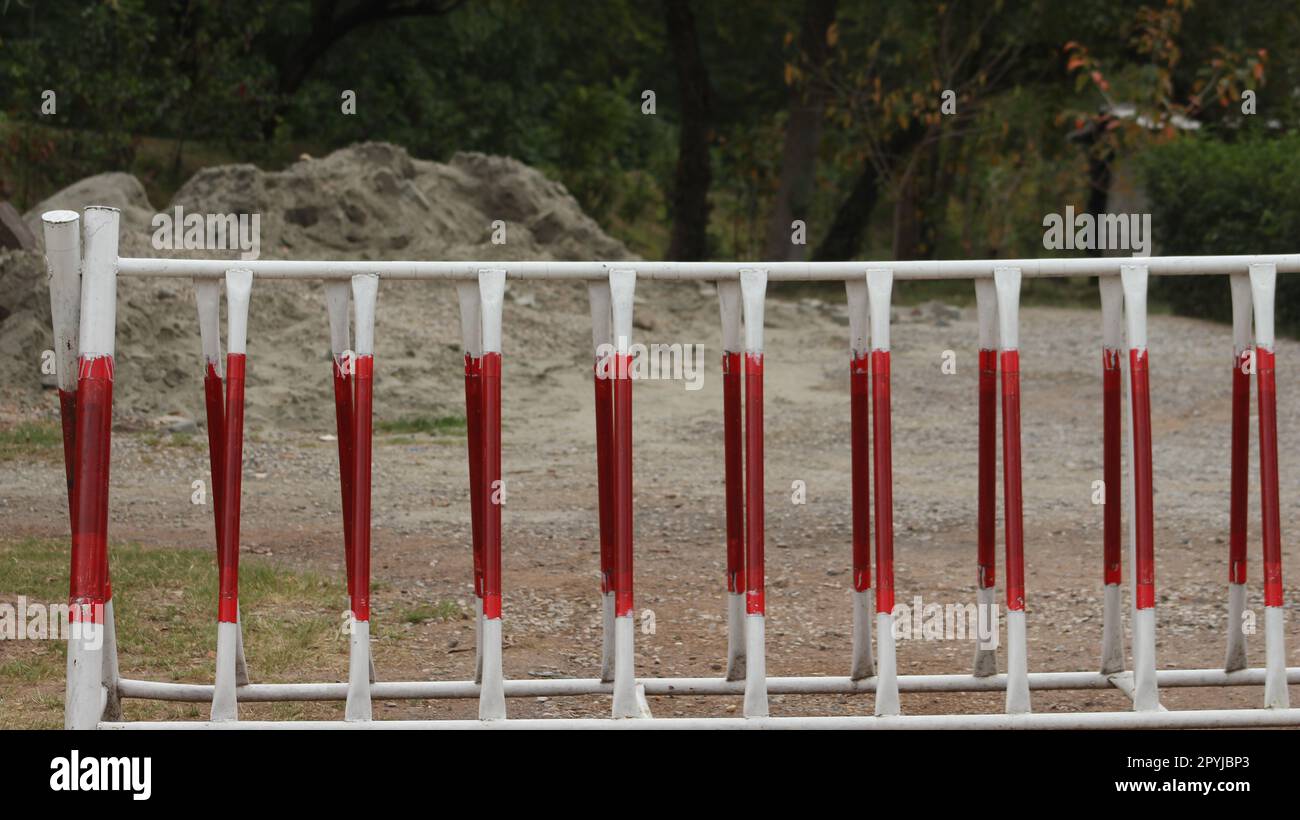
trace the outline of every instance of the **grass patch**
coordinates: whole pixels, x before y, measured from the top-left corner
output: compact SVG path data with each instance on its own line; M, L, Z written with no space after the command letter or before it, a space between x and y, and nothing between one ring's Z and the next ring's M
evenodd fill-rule
M428 622L444 622L452 620L459 620L465 617L465 613L459 604L450 600L442 600L430 605L422 605L406 611L400 617L402 622L416 625Z
M125 677L210 684L214 676L217 573L212 551L116 544L110 546L121 674ZM240 566L241 613L251 676L260 681L346 680L348 645L340 630L344 605L341 580L288 569L245 555ZM62 640L28 640L0 643L0 728L61 728L66 647ZM28 539L0 543L0 601L13 604L20 594L30 603L63 603L68 593L68 548L66 540ZM241 717L274 719L298 717L338 718L338 704L242 704ZM206 705L129 700L124 705L126 719L198 719L206 716Z
M439 417L420 416L391 420L378 420L375 424L375 430L380 433L389 434L405 434L452 435L463 434L466 429L466 419L462 416L445 416Z
M0 462L20 458L45 457L55 455L62 456L62 431L60 426L53 422L25 422L0 430Z

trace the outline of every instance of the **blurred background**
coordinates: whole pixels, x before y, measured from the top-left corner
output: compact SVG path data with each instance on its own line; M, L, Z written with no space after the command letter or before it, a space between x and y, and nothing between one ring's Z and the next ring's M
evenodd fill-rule
M163 203L201 167L247 161L270 171L361 141L392 141L419 158L444 161L459 150L512 156L560 181L604 230L647 259L884 259L1018 257L1088 253L1043 250L1044 216L1065 211L1151 213L1157 253L1293 252L1300 249L1300 66L1300 5L1274 0L1131 0L966 2L838 0L605 0L579 3L555 0L0 0L0 197L22 212L74 181L108 170L137 175L154 203ZM1160 281L1156 298L1163 310L1226 318L1227 279L1201 282ZM1095 302L1095 287L1087 281L1033 282L1027 300ZM1293 332L1300 327L1300 295L1293 286L1280 293L1279 322ZM791 242L793 220L806 225L805 244ZM342 114L345 91L355 91L355 115Z

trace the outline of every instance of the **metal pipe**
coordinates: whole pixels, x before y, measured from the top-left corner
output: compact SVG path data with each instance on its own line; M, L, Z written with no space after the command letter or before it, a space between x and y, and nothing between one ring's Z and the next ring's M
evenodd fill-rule
M895 638L893 631L893 613L895 598L893 553L894 543L892 490L892 466L890 326L893 272L887 269L872 269L866 275L870 313L872 414L872 460L875 482L875 547L876 569L875 605L877 625L879 687L875 697L874 711L877 716L899 714L900 710Z
M859 278L868 269L892 269L898 280L926 280L991 278L996 267L1018 267L1025 278L1086 276L1119 276L1121 264L1133 261L1120 257L1089 258L808 262L634 262L516 261L508 263L508 279L601 280L616 268L635 267L639 278L650 280L738 280L742 270L762 268L768 272L769 281L833 281ZM238 261L238 267L252 269L260 279L346 279L357 273L374 273L389 279L475 279L481 269L503 266L502 262L469 261L273 260ZM1189 256L1148 257L1142 260L1152 275L1216 275L1247 272L1251 264L1270 263L1280 272L1300 272L1300 254ZM219 277L236 262L218 260L148 258L119 258L118 273L123 276L183 277Z
M1121 283L1113 278L1100 279L1103 337L1102 365L1103 419L1103 627L1100 672L1113 673L1123 670L1125 665L1120 584L1122 580L1122 409L1123 291Z
M239 688L240 702L282 702L337 701L346 699L347 683L290 683L286 684L251 684ZM842 676L767 677L767 691L773 695L869 694L877 689L878 677L858 681ZM482 688L472 681L410 681L406 682L377 682L371 686L372 696L379 699L477 699ZM595 678L573 679L504 680L503 687L505 697L556 697L613 694L613 684ZM1264 685L1268 671L1260 667L1228 673L1220 669L1159 670L1158 682L1163 687L1184 688ZM1006 689L1007 675L980 677L965 674L897 676L899 690L909 692L998 692ZM644 678L637 680L648 696L731 696L744 694L744 682L713 678ZM122 679L118 684L123 698L186 702L206 702L212 699L213 686L207 685ZM1071 691L1115 689L1114 675L1083 671L1029 673L1028 680L1030 690ZM1300 685L1300 666L1286 669L1287 683Z
M1289 695L1284 674L1286 645L1284 630L1277 424L1277 391L1275 365L1274 311L1276 271L1270 264L1251 265L1250 277L1256 340L1256 378L1258 395L1261 502L1267 679L1265 689L1265 705L1271 709L1289 708Z
M1228 624L1225 661L1225 671L1245 668L1247 664L1246 636L1242 627L1245 604L1248 560L1247 540L1249 491L1250 386L1254 355L1252 348L1252 305L1250 279L1245 275L1233 274L1230 279L1233 325L1233 359L1232 363L1230 492L1229 509Z
M253 276L248 270L233 269L226 272L227 318L228 322L222 469L220 542L218 552L219 597L215 684L215 693L210 718L215 721L237 720L237 676L240 635L238 588L242 470L247 324Z
M502 557L502 508L507 498L502 475L501 438L502 354L502 316L506 273L498 268L480 271L478 281L483 354L482 373L481 429L483 534L482 539L483 598L481 689L479 695L479 717L483 720L505 719L506 713L503 690L501 561Z
M1246 728L1300 725L1300 709L1273 710L1203 710L1176 712L1113 712L1000 715L945 715L748 718L673 718L639 721L626 721L594 718L580 719L528 719L503 721L444 720L440 721L379 721L362 724L333 721L251 721L236 725L198 722L101 722L98 728L120 730L290 729L332 729L431 730L634 729L647 731L717 729L739 730L822 729L857 730L868 729L891 730L1044 730Z
M1008 652L1007 657L1008 679L1006 710L1008 714L1029 713L1031 706L1027 676L1027 648L1024 573L1023 512L1018 322L1021 270L1009 267L998 267L994 277L998 308L1002 408L1004 512Z
M349 684L344 717L350 721L369 721L372 716L370 686L373 679L369 634L370 620L371 506L373 415L374 327L379 278L372 274L361 274L353 277L351 282L356 344L352 363L351 432L351 512L353 572L350 606Z
M975 284L979 328L978 351L977 570L977 617L982 625L996 623L992 618L995 596L996 570L998 354L998 317L996 287L990 280L977 280ZM982 648L978 636L973 671L976 676L988 676L997 674L996 647Z
M722 356L726 553L726 572L728 611L727 632L728 636L726 680L741 681L746 674L745 635L745 512L743 408L743 351L741 294L739 283L735 281L719 281L717 285L722 328Z
M612 327L614 343L613 406L612 486L614 529L615 660L612 714L614 718L636 718L642 711L636 693L634 646L634 526L632 407L633 391L631 343L636 275L635 271L620 269L609 273Z
M745 344L744 357L745 566L745 641L746 669L743 714L746 718L768 716L765 656L765 531L763 429L764 323L764 305L767 282L766 271L746 269L741 275L740 282Z
M614 677L615 641L614 632L616 607L614 597L615 545L614 454L614 410L613 379L610 371L613 360L612 307L609 282L588 282L589 304L591 313L594 357L593 374L597 484L599 556L602 621L602 643L600 675L602 681L612 681Z
M845 282L849 316L850 338L849 348L850 398L851 510L852 606L850 679L861 680L876 675L872 647L872 629L874 593L871 583L870 477L871 469L870 442L871 438L870 417L871 388L870 375L870 305L866 282L864 278Z
M1134 673L1134 710L1159 710L1155 634L1154 498L1148 344L1146 307L1148 272L1144 265L1130 264L1122 267L1129 373L1129 425L1131 516L1130 526L1134 593L1133 653Z
M84 253L78 338L78 363L75 438L69 604L73 632L68 645L64 727L72 729L92 728L116 692L107 613L111 592L108 576L107 532L117 288L114 261L117 257L119 212L114 208L92 207L85 210L83 227Z

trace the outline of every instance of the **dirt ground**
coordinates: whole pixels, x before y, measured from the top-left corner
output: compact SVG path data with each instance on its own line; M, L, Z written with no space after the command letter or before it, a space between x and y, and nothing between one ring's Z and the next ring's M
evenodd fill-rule
M576 331L544 343L511 337L517 295L505 305L504 460L508 497L504 515L504 661L507 678L593 676L599 663L598 549L589 338ZM766 391L767 662L769 675L847 675L849 660L850 571L847 322L844 305L775 297L768 308ZM637 634L639 676L720 675L725 651L724 509L717 303L711 285L641 285L637 341L701 343L706 348L704 389L688 392L682 382L640 382L635 392L636 607L654 612L655 634ZM1022 314L1024 502L1030 670L1091 670L1098 664L1101 621L1101 508L1092 504L1092 482L1101 478L1100 319L1098 311L1032 308ZM1159 668L1216 667L1223 661L1226 620L1230 328L1160 315L1151 319ZM929 305L895 310L893 403L896 584L899 602L962 603L972 599L975 574L976 481L974 312ZM472 598L466 457L461 439L389 434L378 439L374 459L374 574L380 611ZM273 419L250 426L244 480L243 551L338 578L343 606L341 517L332 422L315 429L278 429ZM114 436L110 534L115 540L212 550L211 509L190 504L191 480L207 477L205 447L156 447L146 434L121 431ZM1290 661L1300 656L1296 611L1300 521L1300 343L1281 342L1278 358L1282 512ZM403 625L401 639L377 639L374 660L382 680L467 679L473 668L473 621L468 619ZM4 538L66 535L60 462L0 464L0 516ZM907 641L897 648L903 674L969 672L973 649L970 640ZM772 696L771 714L871 714L872 696ZM608 697L511 699L510 716L599 716L609 713ZM1257 460L1252 451L1250 600L1262 631L1248 640L1251 665L1263 665ZM902 695L906 713L1001 711L1000 694ZM1261 687L1162 691L1169 708L1260 705ZM1115 692L1034 692L1035 711L1125 709L1126 697ZM420 366L421 353L386 344L381 322L377 344L376 393L400 389L403 371ZM376 702L378 718L473 717L473 701ZM740 697L653 697L650 706L658 716L735 714ZM315 381L281 386L301 402L331 403L324 356ZM449 379L423 407L404 407L412 417L458 404L462 384ZM343 679L335 659L302 671L299 680ZM379 305L401 302L406 285L384 284ZM122 647L122 674L137 676L131 646ZM450 324L428 329L442 344L458 336ZM945 350L957 352L956 375L940 372ZM794 481L807 482L806 504L791 503ZM316 336L301 341L321 348L327 337L323 311ZM249 670L257 680L257 646L249 645ZM454 322L448 309L434 321Z

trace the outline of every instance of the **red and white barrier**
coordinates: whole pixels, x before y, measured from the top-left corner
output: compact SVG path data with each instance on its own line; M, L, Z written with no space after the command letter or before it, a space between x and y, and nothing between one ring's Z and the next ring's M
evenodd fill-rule
M1247 539L1249 476L1250 379L1253 368L1251 283L1248 275L1233 274L1230 278L1233 329L1231 454L1228 595L1228 631L1224 671L1244 669L1247 665L1245 632L1242 627L1245 609L1248 556Z
M253 277L251 270L227 270L226 277L227 319L227 353L225 387L224 449L221 472L222 484L219 492L222 520L217 528L221 540L218 550L219 590L215 686L211 712L213 721L237 720L237 659L240 640L238 584L238 568L240 537L240 512L242 496L243 428L246 364L247 323Z
M1285 647L1280 530L1280 503L1277 432L1277 390L1275 369L1274 308L1276 267L1268 262L1250 265L1249 274L1255 326L1255 363L1259 408L1259 438L1265 617L1266 665L1265 706L1272 709L1289 709Z
M1129 464L1130 554L1134 580L1133 665L1133 708L1142 711L1159 709L1155 656L1154 505L1148 348L1147 343L1146 304L1148 271L1144 265L1126 264L1121 266L1121 281L1124 293L1126 339L1128 348L1128 430Z
M724 447L727 605L727 657L725 679L729 681L743 680L746 674L745 651L745 512L743 398L744 347L740 285L738 281L721 281L717 283L722 329L722 368Z
M112 626L106 616L112 593L108 578L107 526L112 412L113 363L115 344L118 211L109 207L86 208L84 220L75 412L71 523L70 618L73 628L67 655L68 692L65 702L65 725L69 728L94 728L111 699L107 690L116 686L115 665L107 660L116 650L108 644Z
M123 727L112 706L118 696L212 703L212 720L188 726L235 727L239 701L345 700L344 721L308 725L407 728L425 724L371 721L371 698L479 698L479 721L443 723L454 728L558 726L689 727L1059 728L1300 725L1300 709L1290 709L1286 686L1300 682L1300 668L1286 667L1282 593L1273 294L1277 272L1300 272L1300 256L1098 259L859 263L635 263L635 270L596 263L336 262L251 261L236 268L216 260L118 259L116 210L88 208L79 267L75 215L47 214L46 229L62 410L73 419L66 437L73 542L70 591L75 620L86 628L69 643L66 724L73 728ZM216 678L212 685L120 680L113 647L107 548L107 501L117 275L194 277L202 331L220 582ZM330 320L349 602L353 625L347 683L255 684L243 678L238 605L239 516L247 314L253 278L325 278ZM375 307L379 278L447 279L458 283L466 361L465 380L478 654L474 681L375 682L370 654L370 503ZM587 280L592 311L603 643L600 678L566 680L506 680L502 666L502 306L506 278ZM1001 397L1008 672L998 675L996 651L977 646L973 675L899 675L893 626L894 562L890 309L894 279L975 278L979 339L977 601L983 611L993 606L996 570L997 395ZM1245 641L1230 631L1225 670L1158 670L1155 657L1154 529L1151 408L1145 311L1147 276L1212 273L1234 276L1234 357L1229 612L1231 630L1245 610L1245 530L1250 361L1258 376L1267 666L1245 669ZM722 321L728 625L727 675L720 678L637 678L634 657L632 411L632 311L638 279L717 280ZM768 280L842 279L849 299L853 595L851 664L848 677L767 677L765 666L763 407L763 307ZM1018 311L1022 277L1100 275L1103 339L1103 581L1102 672L1028 672L1021 458ZM506 721L505 698L600 694L613 697L613 718L649 717L646 695L743 695L744 719ZM1124 672L1120 596L1120 383L1128 393L1129 553L1134 579L1132 672ZM1007 715L900 716L899 692L1003 691ZM1158 686L1261 686L1268 709L1163 711ZM874 717L767 718L769 694L875 694ZM1134 713L1032 715L1031 690L1119 689L1133 700ZM224 379L218 330L219 277L225 277L230 327ZM355 351L349 351L348 302L355 306ZM70 379L70 350L80 350L76 385ZM867 607L874 596L876 652ZM871 577L870 534L874 535L876 578Z
M346 576L346 590L350 614L352 597L354 593L355 555L353 504L353 479L355 454L354 435L355 352L351 348L350 318L352 301L352 286L349 280L333 280L325 283L326 306L330 329L331 373L335 403L336 437L339 460L340 489ZM376 680L373 658L369 662L369 678L372 683Z
M633 392L631 342L636 274L633 270L611 270L608 278L612 312L612 332L614 337L613 372L613 409L612 488L614 532L613 571L615 608L614 616L614 680L612 712L614 718L633 718L645 716L644 696L638 694L635 672L634 641L635 632L634 611L633 533L632 400Z
M353 572L351 598L349 681L344 720L353 721L371 720L372 715L370 689L373 678L370 644L371 485L372 469L374 343L375 313L379 278L372 274L359 274L352 277L351 283L354 308L355 344L352 371L352 499L351 503L352 525Z
M483 270L478 275L482 356L482 388L481 417L483 536L482 558L483 580L482 665L479 716L482 720L505 719L506 712L503 682L501 605L502 506L505 502L505 488L502 477L501 444L502 348L502 314L505 284L505 270Z
M870 304L865 279L845 282L850 328L850 438L852 534L852 610L850 679L863 680L875 676L875 666L871 647L872 635L871 625L874 608L874 591L871 585L870 477L871 472L870 451L871 432L870 423L871 377Z
M1021 466L1019 351L1019 298L1021 272L1018 268L997 267L994 271L999 333L1000 369L1002 400L1002 415L1007 623L1007 687L1006 710L1010 715L1030 712L1027 661L1027 640L1025 610L1022 477Z
M875 716L899 715L898 679L893 617L895 601L893 552L894 548L892 466L890 329L893 271L888 269L870 269L866 273L870 311L873 466L875 485L875 550L877 570L875 594L877 629L877 651L878 667L875 706Z
M998 325L997 294L994 282L986 278L975 281L978 324L978 427L977 486L977 618L992 626L996 602L997 405L998 401ZM978 635L972 674L979 678L997 674L997 648L984 648Z
M194 281L199 318L201 344L204 362L205 413L208 435L212 506L214 511L214 530L219 573L223 554L224 507L222 501L224 491L226 426L223 369L220 340L220 310L221 284L218 280L200 279ZM246 665L241 618L236 604L236 619L235 684L240 687L249 683Z
M612 374L613 319L609 281L588 282L589 299L591 314L594 357L593 372L598 495L598 526L602 623L602 647L599 679L606 682L614 681L615 633L615 618L616 606L614 590L615 533L615 505L613 494L614 403Z
M1122 435L1121 408L1124 348L1124 293L1122 283L1115 277L1099 279L1102 316L1103 344L1102 353L1103 419L1103 628L1100 671L1109 674L1123 672L1125 661L1123 640L1121 584L1122 578L1122 538L1121 517L1122 467L1121 463Z
M749 269L740 272L740 284L745 346L744 358L745 570L745 648L746 662L743 712L746 717L766 717L768 713L765 654L765 533L763 439L763 382L764 360L763 342L764 304L767 281L766 271Z

